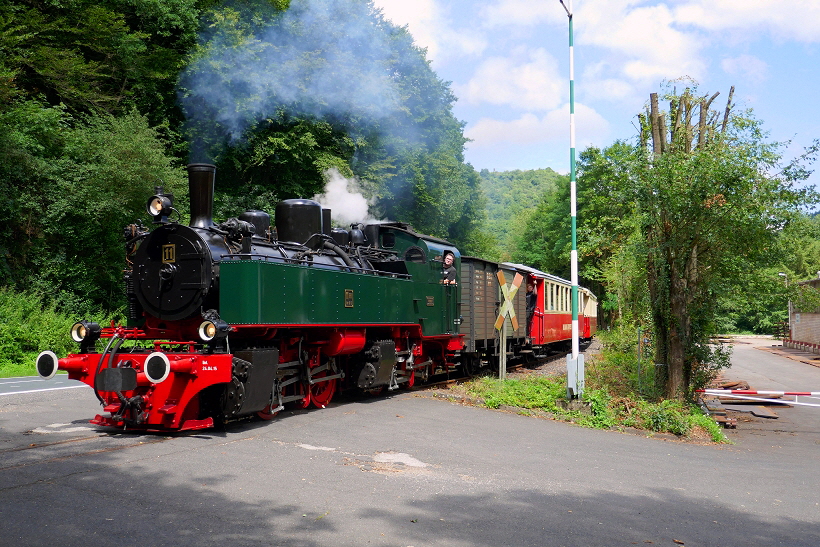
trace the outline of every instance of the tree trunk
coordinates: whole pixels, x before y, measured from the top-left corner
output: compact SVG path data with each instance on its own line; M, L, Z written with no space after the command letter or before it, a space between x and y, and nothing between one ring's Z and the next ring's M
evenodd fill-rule
M656 155L660 155L663 149L659 115L658 94L653 92L650 96L650 118L649 120L651 125L652 131L653 153Z
M671 316L671 324L669 328L668 373L665 394L666 398L683 398L686 393L686 376L685 372L686 350L686 341L688 334L688 311L686 301L686 291L685 282L677 275L675 268L671 268L670 290Z
M668 309L668 294L663 288L663 284L659 282L665 274L659 267L661 263L656 252L650 251L647 257L647 282L650 298L650 303L654 328L655 347L654 364L659 365L665 365L669 362L668 345L668 338L669 334L667 317L664 311ZM667 382L667 372L665 366L654 366L655 384L659 392L665 389ZM646 240L650 249L659 249L659 240L657 227L649 226L646 232Z

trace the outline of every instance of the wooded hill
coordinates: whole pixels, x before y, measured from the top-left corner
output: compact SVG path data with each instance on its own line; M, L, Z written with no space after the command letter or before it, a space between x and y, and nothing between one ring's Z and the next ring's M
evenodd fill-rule
M494 259L509 260L516 255L515 249L528 221L540 203L553 194L558 187L558 181L567 178L549 168L532 170L492 171L483 168L479 173L481 180L481 188L486 197L487 227L497 243Z

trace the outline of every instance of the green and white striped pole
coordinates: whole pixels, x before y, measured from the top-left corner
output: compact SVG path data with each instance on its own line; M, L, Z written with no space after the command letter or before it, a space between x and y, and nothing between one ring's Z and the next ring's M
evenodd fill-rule
M572 0L568 0L569 6L565 5L563 0L559 0L568 15L569 27L569 61L570 83L570 202L571 224L571 297L572 321L572 354L567 356L568 366L568 396L572 398L580 398L583 392L584 382L584 368L583 355L579 355L579 322L578 317L579 309L578 270L577 237L576 232L577 223L576 188L576 156L575 133L575 118L574 53L573 20Z

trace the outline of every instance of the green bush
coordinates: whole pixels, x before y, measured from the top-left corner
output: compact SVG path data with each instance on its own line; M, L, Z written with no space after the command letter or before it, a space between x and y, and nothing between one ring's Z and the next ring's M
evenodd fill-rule
M534 376L501 380L485 377L473 380L456 389L465 389L468 394L481 399L488 408L507 406L522 409L522 413L531 414L533 409L538 409L549 413L556 418L574 422L582 426L605 429L614 428L634 428L657 433L670 433L680 436L692 435L696 428L706 431L714 442L727 442L720 427L697 407L690 403L673 400L649 401L639 390L636 357L628 353L629 339L621 333L616 333L616 343L605 347L603 353L590 360L586 372L586 390L582 399L589 405L589 412L568 409L565 403L566 379L565 375L548 377ZM653 368L651 364L643 373L646 384L654 381Z
M553 412L559 410L555 402L564 397L566 388L564 379L549 377L534 377L517 380L510 379L504 380L482 377L468 384L467 388L469 393L484 400L484 404L490 408L497 408L501 406L511 406L529 409L541 409Z
M607 391L600 390L589 390L584 393L583 399L590 404L591 415L587 416L582 416L580 423L589 427L602 428L610 428L617 424L617 416L611 405L612 398Z
M36 356L43 350L52 350L60 357L76 351L78 346L70 337L70 328L78 320L84 317L69 316L57 310L53 301L45 304L42 298L33 292L17 292L9 288L0 288L0 377L28 376L36 374L35 363ZM110 317L98 314L90 318L106 325L110 321Z
M646 418L646 422L650 430L658 432L668 432L678 435L685 435L691 430L691 424L681 404L671 400L664 400L657 404L650 405Z

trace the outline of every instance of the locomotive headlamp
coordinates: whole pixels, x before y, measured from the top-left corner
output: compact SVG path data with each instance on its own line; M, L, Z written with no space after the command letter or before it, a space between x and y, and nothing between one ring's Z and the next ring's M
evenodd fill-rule
M101 328L98 323L87 321L81 321L74 324L71 329L71 336L74 341L80 343L90 343L99 339L101 332Z
M222 320L217 319L215 320L207 320L202 322L199 327L198 332L200 339L205 342L209 342L222 339L226 337L230 331L230 326Z
M80 353L87 353L94 345L96 341L100 338L101 326L97 323L84 320L74 324L71 329L71 336L74 341L80 343Z
M172 200L166 195L153 195L148 201L146 207L147 207L147 211L152 217L157 218L167 217L172 212Z

